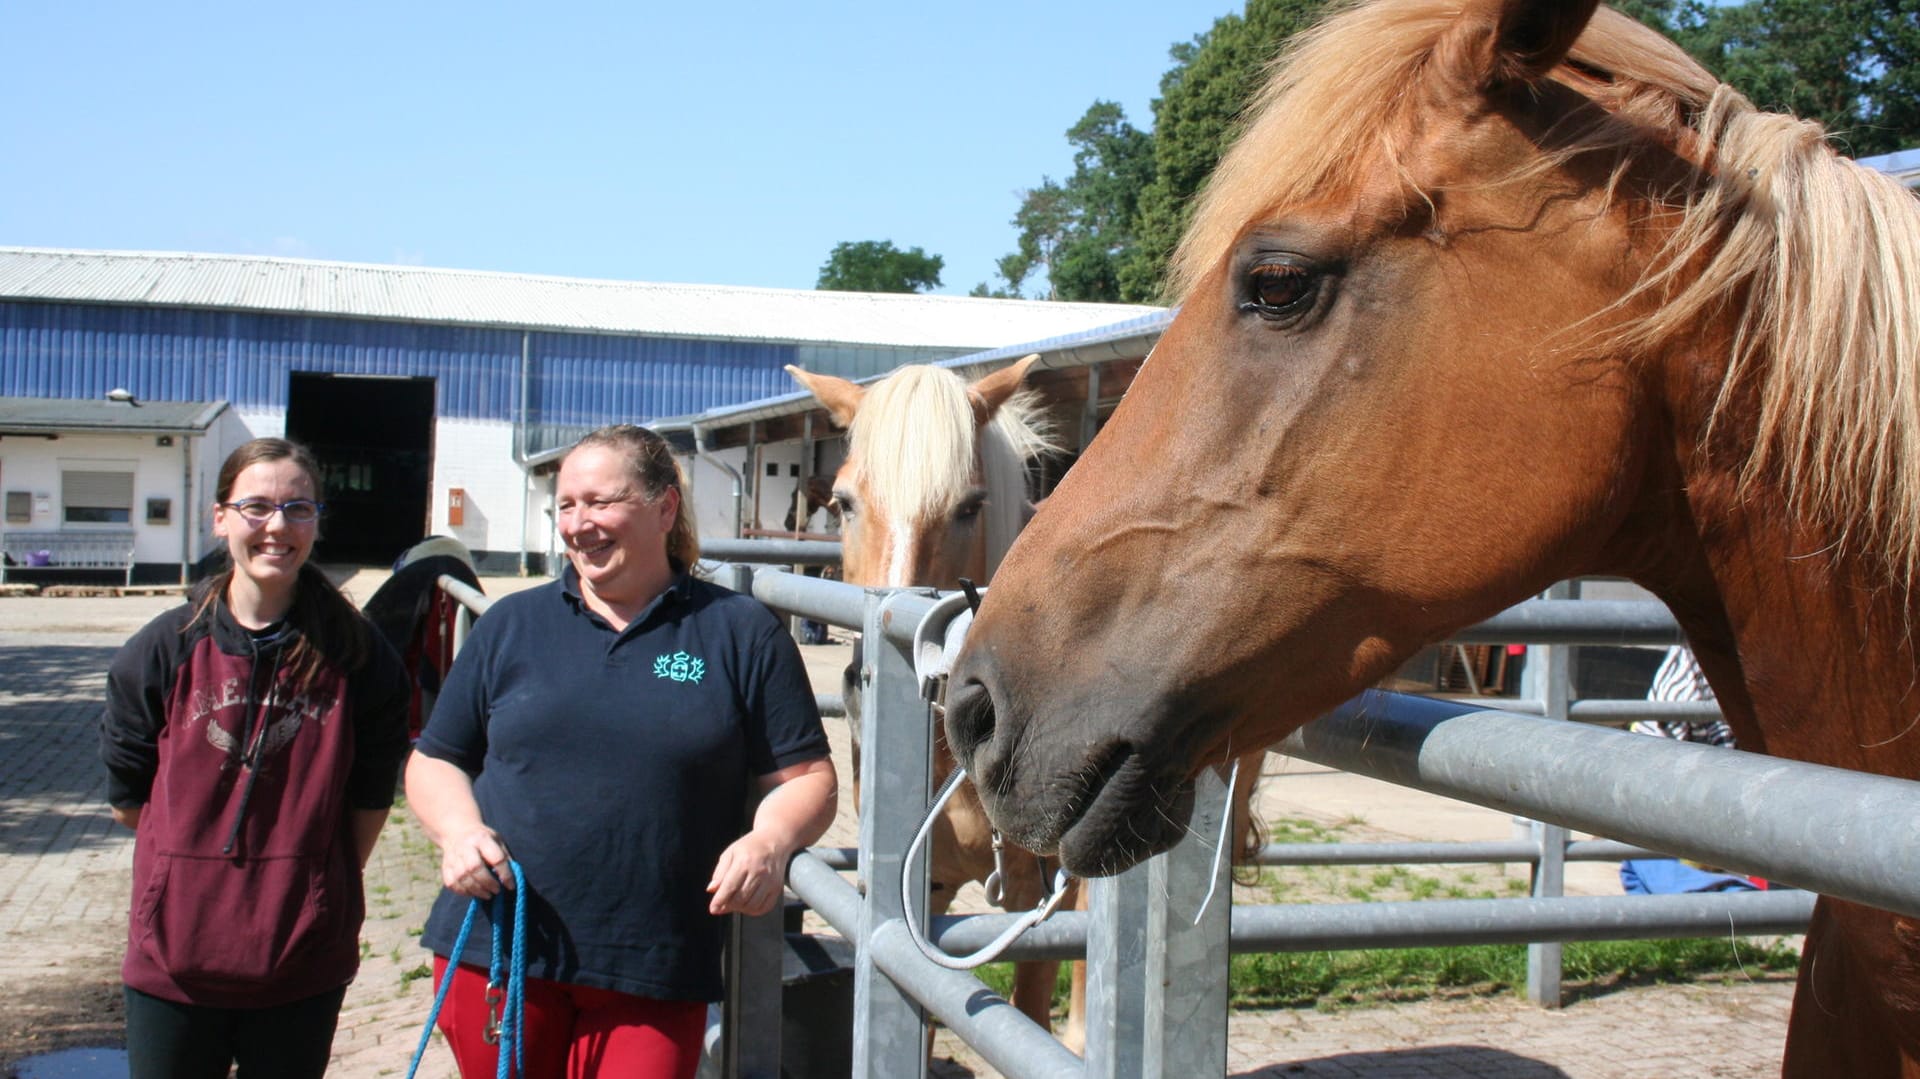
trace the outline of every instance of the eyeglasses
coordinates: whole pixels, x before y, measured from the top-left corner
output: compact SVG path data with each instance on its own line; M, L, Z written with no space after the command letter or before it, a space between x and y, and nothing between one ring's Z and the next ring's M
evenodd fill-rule
M221 505L234 510L247 520L257 524L263 524L270 520L276 512L283 514L287 522L293 524L308 524L317 521L325 509L325 504L307 499L298 499L285 502L275 502L264 499L247 499L240 501L221 503Z

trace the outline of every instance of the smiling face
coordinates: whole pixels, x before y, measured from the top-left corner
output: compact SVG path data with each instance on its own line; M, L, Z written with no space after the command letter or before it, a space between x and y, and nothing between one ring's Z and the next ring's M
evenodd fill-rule
M669 486L650 499L639 476L624 454L606 445L582 445L567 456L559 472L556 493L559 532L584 587L603 600L620 605L648 602L665 586L671 575L666 542L679 513L679 491Z
M314 477L292 458L258 461L240 471L212 514L214 534L225 540L235 573L251 580L263 594L289 591L310 554L319 529L317 519L301 523L289 521L285 512L275 512L264 520L253 521L234 508L234 504L260 501L281 504L302 500L317 501L317 487Z

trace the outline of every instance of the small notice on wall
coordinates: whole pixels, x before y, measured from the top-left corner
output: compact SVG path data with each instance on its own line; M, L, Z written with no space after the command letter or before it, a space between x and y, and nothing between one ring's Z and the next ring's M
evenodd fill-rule
M35 493L33 511L35 517L51 517L51 496L46 493Z

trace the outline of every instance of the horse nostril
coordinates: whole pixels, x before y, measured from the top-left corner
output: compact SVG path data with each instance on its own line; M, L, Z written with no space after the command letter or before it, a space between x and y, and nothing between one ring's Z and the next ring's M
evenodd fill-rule
M991 694L985 685L975 677L949 684L946 701L946 725L949 744L965 768L972 770L974 752L993 736L995 717Z

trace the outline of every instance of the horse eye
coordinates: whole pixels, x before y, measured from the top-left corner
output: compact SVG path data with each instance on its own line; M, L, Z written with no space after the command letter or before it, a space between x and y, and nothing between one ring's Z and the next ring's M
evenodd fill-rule
M1315 275L1305 268L1290 264L1268 263L1252 267L1248 272L1247 283L1249 299L1241 305L1241 309L1269 320L1276 320L1297 314L1312 301L1315 289Z
M954 517L957 522L970 522L978 518L984 507L985 499L970 499L961 503L955 510Z
M839 514L843 521L856 515L855 501L852 495L844 492L836 492L828 507Z

